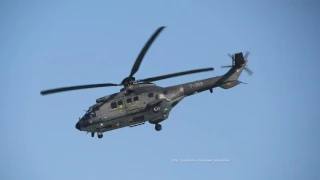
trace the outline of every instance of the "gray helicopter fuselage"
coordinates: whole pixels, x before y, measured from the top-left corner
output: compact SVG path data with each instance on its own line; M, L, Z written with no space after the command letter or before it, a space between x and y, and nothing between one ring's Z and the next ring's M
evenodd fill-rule
M185 97L204 91L208 90L212 91L212 88L220 85L219 80L221 76L216 77L168 87L160 87L153 84L136 84L124 88L118 93L117 93L96 99L96 104L90 107L86 114L80 119L76 126L80 131L95 132L104 132L128 126L132 127L143 124L147 121L152 124L156 124L167 119L172 108L180 102Z
M156 128L156 129L161 130L161 126L157 126L157 124L167 119L171 110L184 98L191 95L208 90L212 93L214 88L219 87L225 89L233 88L241 83L238 79L241 73L246 66L247 60L243 60L243 63L238 66L233 66L228 72L223 75L197 81L166 87L159 87L152 83L144 84L136 84L127 86L118 93L96 99L96 105L91 106L84 116L80 119L76 125L76 128L81 131L93 132L101 133L124 127L130 126L131 127L144 124L147 121L152 124L156 124Z

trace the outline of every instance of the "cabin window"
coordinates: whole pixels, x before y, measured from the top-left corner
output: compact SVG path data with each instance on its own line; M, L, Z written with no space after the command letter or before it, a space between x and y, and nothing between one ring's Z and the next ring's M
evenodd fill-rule
M149 93L148 96L149 97L153 97L153 93Z
M133 101L138 101L139 100L138 96L137 96L133 98Z
M119 102L118 100L118 105L122 105L123 103L123 101L121 99Z
M130 99L129 97L126 101L127 103L131 103L132 101L131 97Z
M113 109L117 108L117 103L116 102L112 102L111 105L112 110Z

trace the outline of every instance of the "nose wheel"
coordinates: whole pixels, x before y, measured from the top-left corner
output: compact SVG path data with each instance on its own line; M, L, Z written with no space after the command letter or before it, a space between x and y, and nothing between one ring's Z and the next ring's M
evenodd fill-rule
M162 129L162 125L160 124L156 124L155 127L156 132L157 131L161 131Z

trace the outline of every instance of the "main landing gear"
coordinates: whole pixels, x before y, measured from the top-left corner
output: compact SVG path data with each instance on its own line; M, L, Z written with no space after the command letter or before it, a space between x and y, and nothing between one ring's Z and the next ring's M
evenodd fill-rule
M155 130L158 131L160 131L162 129L162 125L160 124L156 124L155 126Z
M102 132L98 132L97 135L98 133L98 137L99 139L103 138L103 136ZM91 132L91 137L94 137L94 132Z
M101 132L97 132L97 135L100 140L103 136L103 133ZM96 132L91 132L91 137L94 137L95 133Z
M103 136L103 133L102 132L98 132L97 135L100 140Z

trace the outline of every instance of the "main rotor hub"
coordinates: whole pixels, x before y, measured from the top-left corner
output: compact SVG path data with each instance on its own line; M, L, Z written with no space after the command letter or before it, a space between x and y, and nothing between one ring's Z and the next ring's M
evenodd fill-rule
M125 86L131 85L134 84L135 80L135 78L133 77L126 77L126 78L122 80L121 84Z

